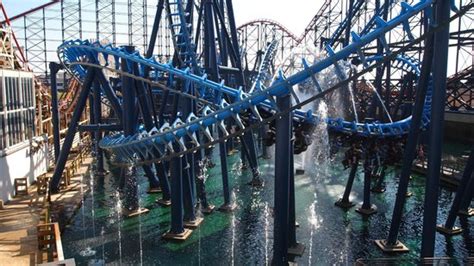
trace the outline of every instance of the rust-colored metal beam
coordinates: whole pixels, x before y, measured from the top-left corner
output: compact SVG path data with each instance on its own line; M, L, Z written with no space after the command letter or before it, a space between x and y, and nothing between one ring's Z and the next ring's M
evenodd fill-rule
M30 14L35 12L44 8L61 2L61 0L51 0L51 2L47 3L44 4L29 10L14 16L8 19L7 17L2 21L0 23L1 24L3 25L5 23L10 24L10 22L23 17Z

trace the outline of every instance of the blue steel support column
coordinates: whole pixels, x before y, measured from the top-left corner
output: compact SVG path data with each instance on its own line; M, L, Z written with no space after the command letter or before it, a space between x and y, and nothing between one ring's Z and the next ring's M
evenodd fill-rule
M297 242L296 237L296 213L295 190L295 180L294 157L294 137L290 144L290 154L289 152L290 159L289 168L290 166L289 177L289 213L288 244L289 248L287 253L291 255L302 256L305 249L304 245ZM292 118L290 113L290 124L292 129Z
M377 211L377 207L373 204L371 204L370 193L371 195L370 187L371 183L372 167L369 162L370 158L368 149L364 152L366 153L364 163L364 190L363 201L362 206L355 210L361 214L365 215L369 215L373 214ZM373 144L368 144L372 147Z
M94 89L93 98L94 96L93 112L95 124L101 124L101 114L102 110L101 105L101 89L99 81L96 78L94 81ZM97 144L96 147L96 156L97 164L96 175L103 176L106 172L104 166L103 150L99 147L98 143L101 141L103 133L99 130L98 130L94 132L95 138L95 140Z
M103 72L100 71L96 73L96 77L99 81L101 85L103 91L107 98L110 102L113 110L118 117L120 123L123 123L123 109L121 104L113 89L107 80Z
M148 48L146 53L146 57L149 58L153 55L154 48L156 43L157 36L161 19L161 16L163 12L164 6L164 0L160 0L157 4L157 8L153 25L149 42Z
M144 121L145 129L150 132L154 126L153 115L151 111L151 106L150 99L151 95L147 94L146 86L143 81L136 80L135 83L136 94L138 98L138 103L139 103L143 121ZM151 193L159 191L160 185L159 181L152 169L151 165L144 165L143 168L147 177L149 181L149 192ZM133 65L135 75L139 75L139 71L137 65Z
M235 207L231 200L230 189L228 177L227 155L226 144L224 141L219 143L219 148L221 163L221 171L223 186L223 191L224 201L223 205L218 209L221 211L232 211ZM223 134L220 130L218 134L220 139L223 137Z
M289 155L290 159L289 166L289 224L288 243L289 247L296 246L297 242L296 241L296 225L295 202L295 188L294 179L295 175L294 170L295 172L294 165L294 137L290 143L290 150Z
M96 124L96 122L94 112L94 97L93 93L91 93L88 98L89 98L89 124ZM90 137L91 135L91 140L95 141L95 133L94 135L91 131ZM93 90L91 91L93 92Z
M80 118L84 109L86 105L91 86L96 73L97 72L93 69L88 70L80 93L69 125L68 131L58 158L56 162L56 167L52 178L50 182L50 192L55 193L59 192L59 188L61 177L73 143L74 137L76 133Z
M449 38L449 26L448 26L434 33L433 81L434 91L433 90L431 117L429 143L428 166L425 193L422 241L421 252L421 257L433 257L435 241L438 204L438 198L443 137L444 116L446 96L446 86L447 66ZM441 0L436 2L435 7L435 20L438 24L449 20L450 12L450 0Z
M268 125L263 125L260 130L261 130L261 137L262 157L265 159L269 159L270 157L270 156L268 152L268 148L263 142L263 137L266 133L268 130Z
M57 78L57 74L61 66L57 63L51 62L49 66L51 74L50 79L51 77L51 98L52 114L53 134L53 138L55 162L56 163L58 159L60 151L60 132L58 102L58 94L56 78Z
M160 162L155 164L155 170L160 182L160 184L162 191L162 199L156 201L161 205L168 206L170 205L171 196L171 192L170 183L168 179L168 175L164 162Z
M455 197L452 204L448 217L444 226L438 226L438 231L445 234L450 235L461 233L462 229L455 227L454 226L460 207L463 197L470 193L466 189L471 181L473 181L474 179L472 175L474 168L474 145L471 149L470 155L464 170L462 178L458 186Z
M184 202L184 206L185 210L184 215L185 226L189 228L195 228L199 225L202 220L197 218L195 208L196 202L195 198L196 193L195 184L196 175L195 168L195 153L189 153L183 157L183 180ZM192 99L181 97L181 111L183 117L187 117L193 111L193 107L194 103ZM187 135L184 139L185 144L188 148L193 146L191 138ZM188 90L192 95L194 90L191 84L184 83L182 87L188 86Z
M263 186L263 181L260 177L260 174L258 168L258 161L256 149L255 145L255 142L252 131L251 131L244 133L242 137L241 136L242 152L242 162L244 162L245 157L252 171L252 179L250 183L253 187L254 186L258 187Z
M213 19L213 4L212 0L204 0L200 3L203 5L204 31L204 64L208 74L212 80L217 81L219 80L217 60L217 52L215 40L215 31ZM218 209L222 211L232 211L236 206L231 202L229 182L228 180L227 151L226 143L223 141L219 143L221 167L221 172L223 183L224 204ZM219 130L219 138L223 138L223 132Z
M171 227L170 234L181 234L185 232L183 220L183 188L182 165L182 156L180 157L174 157L170 162L171 184L172 188L171 199L172 202L171 207ZM178 148L176 144L174 148Z
M474 180L473 173L471 173L471 179L467 187L466 192L461 202L459 214L462 215L474 216L474 211L470 208L470 204L474 196Z
M349 176L344 192L343 197L338 200L335 204L335 205L344 209L352 208L355 204L351 202L349 198L352 189L353 183L357 172L359 161L357 157L356 160L351 167L350 173Z
M257 150L255 146L255 138L253 134L253 131L248 131L243 134L242 139L242 141L246 143L245 144L248 154L248 162L251 168L253 176L251 183L255 186L262 186L263 184L263 180L261 180L260 175L258 168L258 165Z
M279 154L275 158L275 173L274 206L274 232L273 255L273 259L272 264L277 266L282 265L288 265L288 250L289 246L288 239L289 215L289 201L290 173L290 143L291 135L292 131L291 126L291 118L289 114L285 114L276 120L276 139L275 154ZM278 97L277 102L278 108L281 110L286 110L290 108L291 102L291 98L289 94Z
M351 30L354 5L354 0L349 0L349 5L348 18L348 22L346 27L344 39L343 44L344 47L348 45L350 40L350 32ZM356 0L358 1L360 0Z
M368 118L372 118L375 119L377 118L379 108L381 105L377 97L377 94L374 93L371 100L368 111ZM375 90L376 88L378 94L381 95L382 93L382 81L384 69L383 65L376 68L376 74L374 84L375 82ZM384 53L384 49L382 43L380 39L377 39L377 55L383 55ZM377 10L379 9L381 4L380 3L381 0L375 0L376 11Z
M124 136L130 136L136 133L137 129L137 111L136 98L133 81L130 77L122 76L122 86L123 108L123 118ZM125 180L124 185L125 195L125 199L124 203L126 210L129 214L132 214L139 210L139 203L136 171L134 170L135 166L131 166L123 177ZM121 61L121 70L125 72L132 72L133 70L129 68L128 63L124 60ZM133 46L126 46L125 49L131 53L135 50Z
M426 39L420 77L416 93L416 97L413 111L411 124L407 139L407 143L404 150L402 165L397 192L397 195L393 212L389 233L386 240L376 240L376 244L384 251L389 252L405 252L409 250L398 240L398 235L402 219L404 206L406 199L413 161L415 157L417 142L420 131L422 116L426 94L430 81L430 75L432 66L433 48L433 41L432 34L429 34Z
M255 140L252 131L244 133L243 139L245 139L248 152L249 156L247 157L253 172L253 176L252 183L259 185L263 184L259 177L258 167L257 150L255 147ZM239 55L239 48L237 32L236 27L234 14L233 5L231 0L226 0L227 13L230 31L231 46L229 49L233 49L233 53L229 54ZM245 88L245 79L243 73L241 58L238 56L236 56L235 61L235 65L240 71L240 72L237 78L239 84ZM222 8L223 10L224 0L222 2Z

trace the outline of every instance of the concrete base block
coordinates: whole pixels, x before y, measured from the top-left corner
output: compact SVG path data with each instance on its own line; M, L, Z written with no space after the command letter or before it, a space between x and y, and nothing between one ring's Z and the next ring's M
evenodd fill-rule
M372 204L370 208L368 209L362 208L362 204L356 209L356 213L357 212L363 215L368 215L366 216L374 214L377 212L377 208L376 205Z
M375 240L376 245L384 252L389 253L396 253L409 252L409 250L404 244L399 241L397 241L395 245L388 245L386 241L387 240Z
M343 201L342 198L340 199L339 200L335 202L335 206L345 209L348 209L356 205L353 202L349 201Z
M171 200L158 199L157 201L156 199L156 204L157 202L160 206L164 207L167 207L171 206Z
M383 193L387 190L383 187L375 187L371 189L371 192L376 193Z
M161 193L162 191L161 187L156 187L158 188L149 188L147 192L149 194Z
M139 208L139 209L131 211L129 211L125 212L127 218L130 218L135 217L140 215L145 214L149 212L149 209L145 208Z
M439 225L438 224L437 229L438 232L448 236L450 236L462 233L463 230L461 228L457 227L448 228L443 225Z
M233 212L237 207L238 206L234 203L230 203L232 204L225 204L220 207L219 208L218 210L222 212Z
M468 216L474 216L474 208L468 208L467 212L466 210L463 210L459 211L459 215Z
M296 245L288 248L288 254L296 256L300 256L300 257L304 254L305 248L304 244L296 243Z
M184 227L191 229L195 229L203 222L204 218L200 217L196 217L196 219L192 221L184 221Z
M201 211L202 213L207 215L212 213L215 209L215 206L211 204L209 204L207 208L201 208Z
M183 241L187 239L191 235L192 231L193 230L187 229L185 228L183 232L181 233L173 233L170 231L162 235L163 238L168 240L172 240Z

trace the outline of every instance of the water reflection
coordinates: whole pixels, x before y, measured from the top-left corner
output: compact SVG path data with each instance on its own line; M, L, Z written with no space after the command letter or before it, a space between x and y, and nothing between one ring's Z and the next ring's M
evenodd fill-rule
M210 264L231 265L269 265L272 255L273 221L271 210L273 203L273 159L260 161L261 173L265 180L265 186L257 191L246 184L251 177L248 169L230 174L230 182L233 189L232 198L240 207L232 213L215 212L207 216L199 228L194 231L190 239L183 243L172 243L161 240L161 234L169 228L169 209L154 205L155 199L162 195L146 195L142 188L147 186L147 180L139 173L138 182L140 186L140 206L150 208L150 213L141 217L122 218L122 202L117 191L118 181L111 175L105 179L103 187L96 185L101 180L87 182L96 186L94 191L85 196L84 204L71 225L63 234L63 243L66 257L74 257L78 265L96 264L159 265L206 265ZM300 225L297 229L297 239L307 247L303 257L296 259L299 265L318 265L351 264L359 257L371 258L384 256L373 244L371 240L385 237L389 222L398 180L395 176L396 172L392 168L386 179L387 193L374 197L374 202L379 208L380 212L369 218L370 223L366 222L352 210L345 212L334 206L334 202L341 196L348 173L343 170L337 158L333 161L321 161L323 151L314 147L324 145L324 141L315 141L315 146L311 148L312 159L307 159L308 173L296 176L296 218ZM414 196L407 200L405 222L400 231L400 237L413 251L396 257L402 259L418 257L418 248L420 244L424 179L415 176L410 185ZM473 253L473 231L468 229L473 224L472 219L463 219L461 224L465 230L462 235L452 238L448 253L461 259ZM206 184L209 201L218 206L222 203L220 166L209 170L209 177ZM440 194L440 222L444 220L450 205L453 195L449 192L442 190ZM447 240L440 236L436 245L436 255L447 255ZM355 180L353 197L356 202L361 199L363 185L361 180ZM229 163L237 163L240 159L240 154L229 156ZM87 257L81 256L93 251L98 252ZM95 231L100 229L100 236Z

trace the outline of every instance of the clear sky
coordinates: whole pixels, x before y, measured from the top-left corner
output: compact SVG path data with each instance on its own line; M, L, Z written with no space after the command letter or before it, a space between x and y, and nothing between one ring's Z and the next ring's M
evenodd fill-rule
M291 30L294 34L299 35L317 12L322 1L312 0L291 0L291 5L288 0L233 0L237 24L238 25L259 18L265 18L274 20L279 22ZM9 16L12 16L48 2L50 0L2 0L3 3L7 10Z

